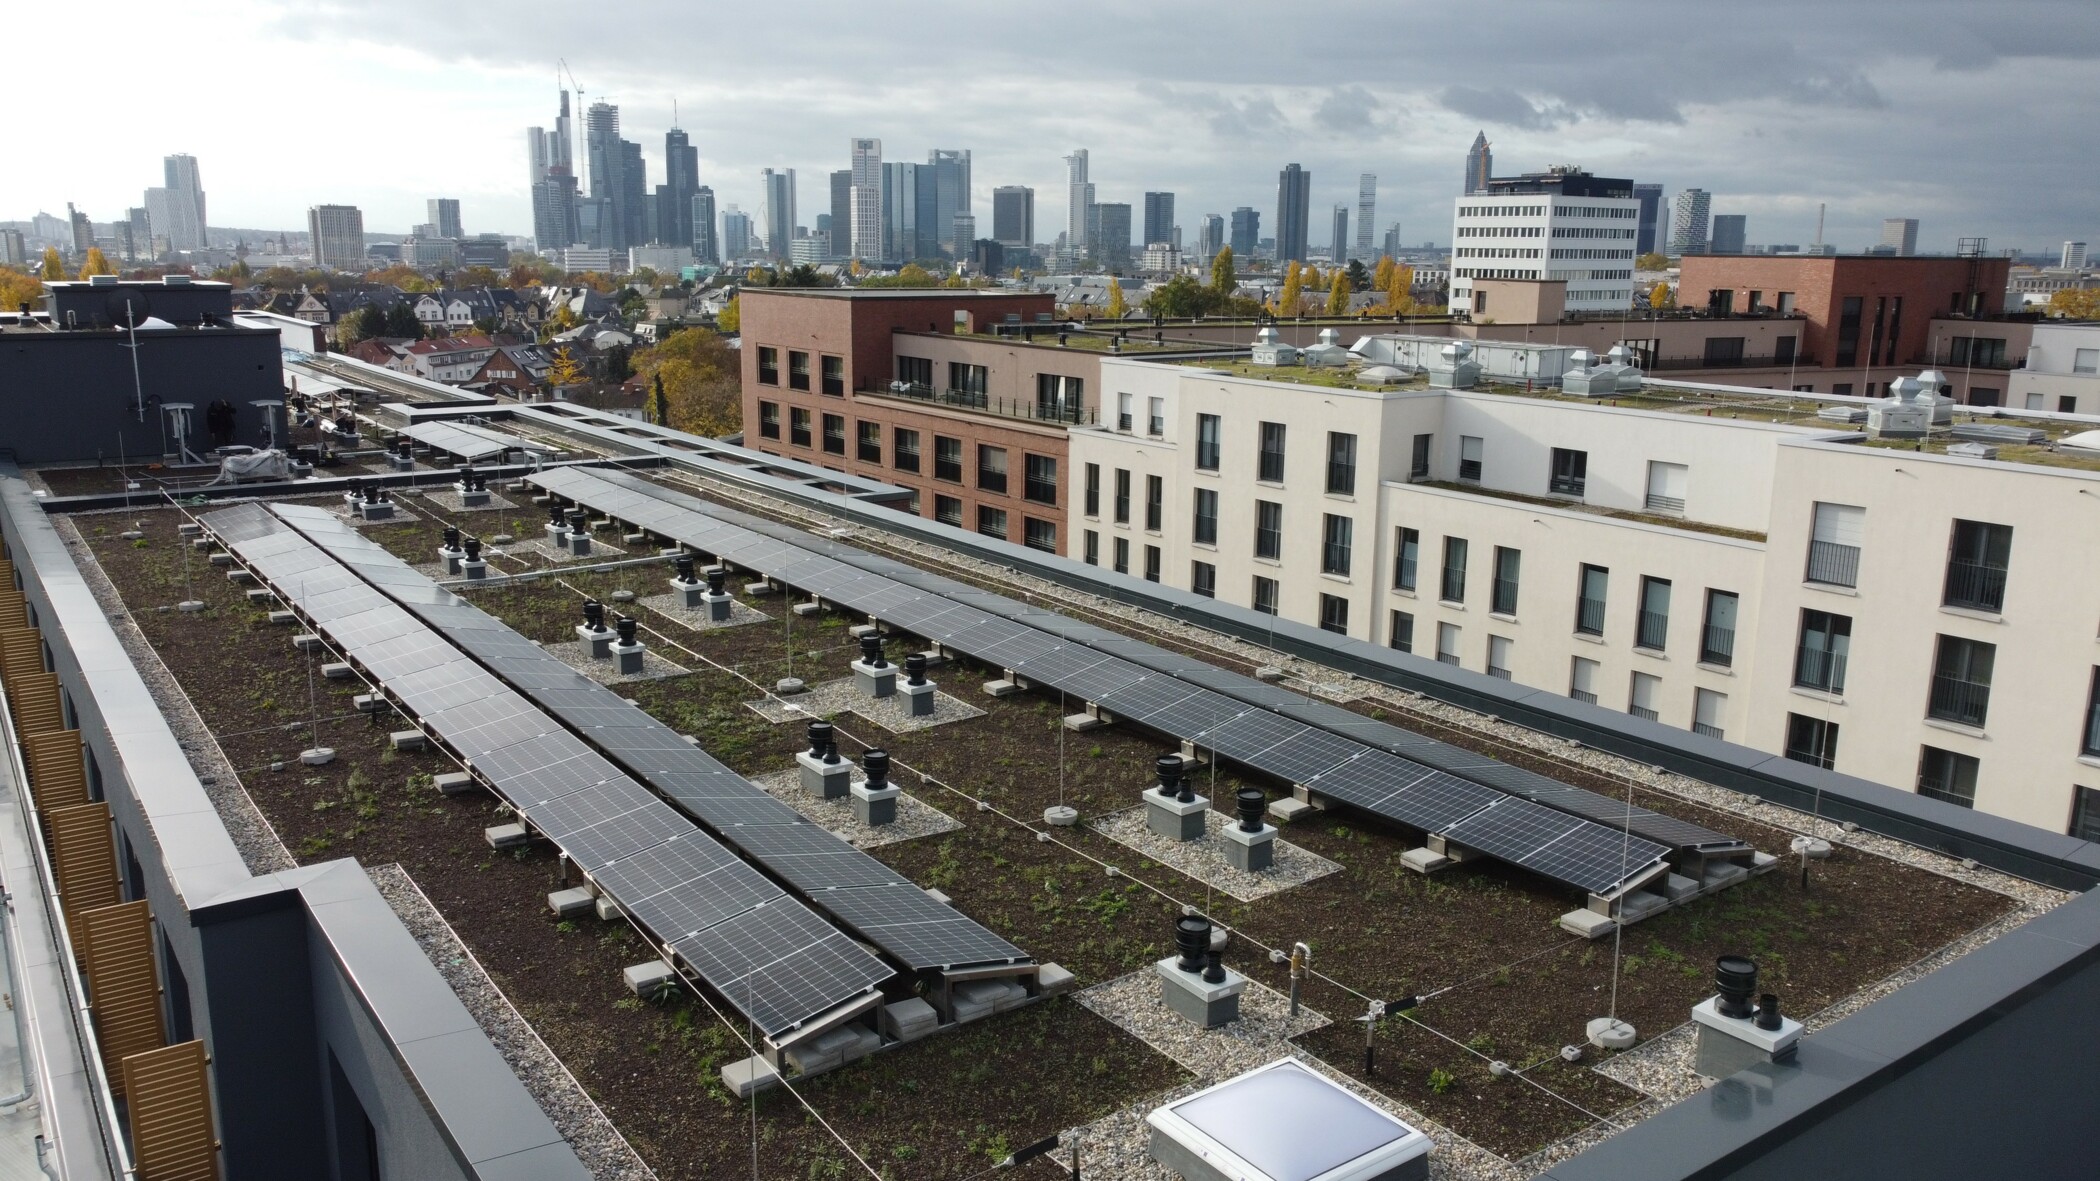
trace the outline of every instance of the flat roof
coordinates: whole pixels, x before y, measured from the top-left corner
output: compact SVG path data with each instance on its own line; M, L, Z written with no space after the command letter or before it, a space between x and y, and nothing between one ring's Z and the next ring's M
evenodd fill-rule
M871 289L855 288L784 288L747 285L739 289L739 294L755 294L827 299L913 300L998 299L1027 299L1050 300L1053 296L1049 292L1017 291L995 288L898 288L888 287Z

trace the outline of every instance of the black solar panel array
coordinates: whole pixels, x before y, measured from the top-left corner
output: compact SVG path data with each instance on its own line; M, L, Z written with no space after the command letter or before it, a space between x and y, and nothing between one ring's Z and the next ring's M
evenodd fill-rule
M951 907L940 906L916 924L869 924L867 901L849 897L862 890L882 889L881 897L902 897L902 891L926 896L897 872L805 818L626 699L581 674L492 616L434 583L324 509L300 505L276 505L272 511L414 615L424 618L539 708L568 726L620 768L708 827L727 844L807 896L813 905L911 970L943 970L1029 962L1027 953ZM605 813L605 823L619 825L616 808ZM630 782L628 790L645 797L650 793ZM526 809L537 825L541 813Z
M202 522L243 564L400 701L437 740L447 745L629 912L689 964L708 985L770 1036L793 1030L813 1018L869 994L894 974L889 967L534 707L440 634L473 622L445 611L426 581L421 606L437 609L445 624L428 623L374 587L390 575L383 563L341 561L254 504L208 514ZM349 533L331 513L318 514ZM394 580L409 597L419 592Z
M1473 815L1500 810L1529 814L1536 805L1519 793L1413 759L1400 743L1420 739L1390 726L1394 749L1334 730L1284 709L1270 687L1244 677L1259 702L1220 689L1233 675L1197 660L839 545L800 537L623 473L569 468L537 473L530 481L553 493L822 598L1091 702L1122 718L1204 745L1242 764L1409 825L1458 838L1458 825ZM1466 844L1587 892L1609 892L1663 861L1671 846L1609 828L1569 811L1537 808L1565 821L1564 840L1527 848L1506 840L1494 847ZM1485 770L1510 769L1497 761L1469 755Z

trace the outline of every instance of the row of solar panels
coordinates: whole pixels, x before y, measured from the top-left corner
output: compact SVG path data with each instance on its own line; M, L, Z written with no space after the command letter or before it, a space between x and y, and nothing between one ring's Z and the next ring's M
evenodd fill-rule
M983 591L929 575L843 547L807 539L622 473L570 468L536 474L530 480L548 491L822 598L1090 702L1126 719L1194 742L1228 759L1589 892L1609 894L1652 873L1673 847L1407 757L1408 744L1427 740L1350 713L1343 733L1214 687L1234 674ZM1242 677L1248 697L1273 697L1273 687ZM1489 774L1517 769L1482 758L1477 770ZM1381 726L1382 745L1362 736L1365 726ZM1686 826L1699 839L1729 840L1697 826ZM1650 812L1644 817L1674 825L1682 823ZM1628 819L1623 804L1611 818Z
M502 457L509 452L518 450L549 451L548 447L516 435L480 427L472 424L443 421L431 421L408 425L400 430L400 434L469 463Z
M388 689L433 737L453 750L503 798L532 821L609 895L689 964L701 979L772 1037L865 996L894 974L890 968L674 809L660 801L432 630L472 624L470 619L429 626L256 504L211 513L202 523L242 564L299 612L342 653Z
M443 589L323 508L278 504L270 510L378 590L434 628L539 708L566 725L619 768L701 823L727 844L793 887L834 920L912 971L943 971L1029 963L1027 953L958 911L935 900L890 867L818 826L724 765L633 703L586 677L481 609ZM605 821L598 806L587 800L523 809L532 822L571 826Z

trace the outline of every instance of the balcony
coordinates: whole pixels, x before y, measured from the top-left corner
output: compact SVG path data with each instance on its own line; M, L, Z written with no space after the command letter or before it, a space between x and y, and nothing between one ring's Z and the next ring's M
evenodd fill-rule
M938 391L921 383L900 383L879 389L863 389L856 391L856 397L893 398L975 411L1001 417L1076 425L1094 425L1097 419L1092 408L1062 403L992 397L982 392L948 389Z
M1600 598L1583 597L1578 600L1578 614L1576 629L1579 633L1598 636L1603 634L1606 610L1606 601Z
M1457 667L1460 663L1460 659L1458 655L1454 653L1439 653L1436 658L1438 662Z
M1482 461L1475 459L1462 459L1459 464L1458 478L1461 482L1478 484L1482 475Z
M1718 740L1725 739L1723 728L1702 723L1694 723L1692 728L1695 733Z
M1943 599L1943 605L1997 613L2002 610L2007 571L2005 567L1950 559L1947 570Z
M1809 545L1808 559L1805 577L1807 582L1846 587L1856 587L1860 552L1858 547L1812 540Z
M1648 493L1645 500L1645 507L1649 512L1666 515L1680 516L1685 512L1685 499L1653 493Z
M1491 607L1493 613L1504 615L1515 615L1518 602L1519 585L1517 580L1499 577L1493 580Z
M1648 610L1639 611L1636 647L1657 651L1665 650L1668 627L1668 613Z
M1775 353L1770 355L1747 355L1735 357L1716 357L1698 356L1654 358L1641 368L1648 372L1754 368L1784 368L1799 364L1815 365L1814 359L1797 354L1783 355Z
M1635 705L1629 707L1628 711L1631 715L1651 721L1660 721L1660 714L1655 710Z
M1580 498L1585 494L1586 479L1582 477L1555 475L1549 479L1549 491L1553 494ZM1470 478L1478 479L1478 466L1476 463L1474 475ZM1464 478L1462 464L1462 478Z
M1934 675L1928 714L1932 718L1980 728L1984 726L1989 702L1990 688L1988 683L1943 675Z
M1569 696L1573 699L1584 703L1594 705L1598 703L1598 696L1593 692L1577 689L1571 689Z
M1845 682L1846 654L1817 648L1803 647L1797 649L1795 685L1837 695L1843 692Z
M1058 482L1053 479L1043 479L1035 477L1027 477L1024 481L1024 498L1029 501L1049 505L1057 504Z
M1440 596L1442 601L1460 603L1464 601L1465 570L1461 568L1446 567L1442 573Z
M1729 668L1732 664L1732 651L1735 632L1733 628L1709 625L1703 629L1699 662Z

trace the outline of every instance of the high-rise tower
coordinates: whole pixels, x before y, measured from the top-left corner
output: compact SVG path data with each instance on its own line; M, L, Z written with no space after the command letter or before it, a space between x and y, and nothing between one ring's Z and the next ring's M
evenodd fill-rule
M850 225L840 227L834 213L834 253L870 261L879 261L884 257L883 174L882 146L880 139L860 138L851 141L851 157L849 203Z
M1375 213L1377 177L1375 173L1365 172L1360 175L1356 215L1357 219L1353 257L1370 258L1373 252L1372 238Z
M1307 240L1309 221L1310 173L1296 163L1289 163L1279 173L1277 204L1276 261L1305 261L1307 254Z
M1492 158L1491 147L1483 131L1476 133L1476 139L1467 154L1465 182L1462 193L1468 195L1485 192L1492 173Z
M1068 167L1068 227L1066 235L1067 246L1076 251L1085 249L1087 242L1088 208L1094 204L1094 187L1090 181L1088 151L1082 148L1063 158Z

